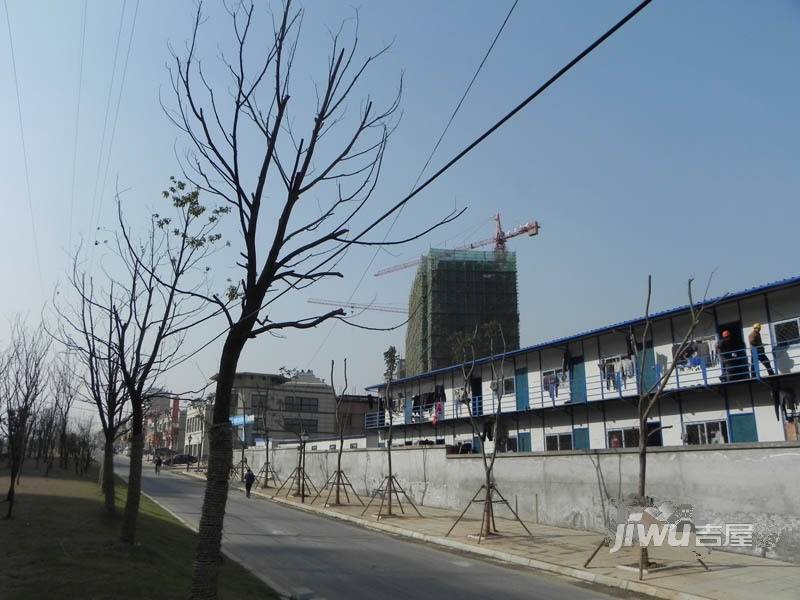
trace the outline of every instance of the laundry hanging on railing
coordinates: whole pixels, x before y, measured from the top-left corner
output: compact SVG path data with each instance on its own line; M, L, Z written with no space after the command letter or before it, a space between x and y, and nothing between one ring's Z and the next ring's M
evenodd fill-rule
M598 363L601 374L601 378L607 391L613 390L618 391L627 389L627 379L634 379L635 371L633 360L629 357L616 356L614 357L601 359Z
M676 364L677 368L682 371L690 369L694 370L716 366L718 359L718 354L715 343L713 339L691 340L682 350L680 342L672 345L672 359Z

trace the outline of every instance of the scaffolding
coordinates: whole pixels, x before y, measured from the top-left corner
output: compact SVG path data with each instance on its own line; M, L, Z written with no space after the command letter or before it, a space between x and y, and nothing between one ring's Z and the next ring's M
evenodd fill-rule
M409 319L406 336L406 376L414 375L456 364L452 349L454 335L461 332L471 333L477 325L495 321L501 325L506 344L506 351L519 349L519 321L516 258L514 253L506 251L449 250L433 249L421 259L409 296ZM484 356L490 353L487 339L477 340L475 356Z

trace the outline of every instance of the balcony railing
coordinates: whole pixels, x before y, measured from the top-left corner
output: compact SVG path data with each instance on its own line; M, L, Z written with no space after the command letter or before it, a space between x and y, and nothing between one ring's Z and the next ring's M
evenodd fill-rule
M632 360L633 368L628 370L615 368L613 374L598 373L580 379L566 377L548 385L534 384L526 392L518 390L513 394L504 395L500 400L500 412L507 413L557 406L564 406L593 402L635 397L641 392L646 394L657 386L673 362L656 351L642 369L639 360ZM693 356L680 360L664 386L667 391L703 388L750 380L767 380L775 376L800 373L800 339L776 345L765 345L763 355L758 348L744 348L707 357ZM469 417L469 409L467 404L449 399L444 402L413 406L410 412L395 418L396 424L439 423L443 421ZM491 415L498 411L496 394L473 396L469 402L473 416ZM366 429L384 427L389 422L382 410L365 414Z

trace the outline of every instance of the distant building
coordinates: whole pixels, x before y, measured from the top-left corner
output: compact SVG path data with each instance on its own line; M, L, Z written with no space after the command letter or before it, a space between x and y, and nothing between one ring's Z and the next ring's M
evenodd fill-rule
M242 443L249 446L271 439L296 439L298 433L306 433L312 437L329 436L336 432L335 411L336 406L333 390L325 381L316 377L311 370L299 372L291 378L283 375L247 372L237 373L234 380L231 413L236 432L233 445L240 448Z
M207 434L209 426L212 421L213 405L213 396L209 396L204 399L199 399L192 401L186 411L186 420L184 437L183 453L188 454L206 461L208 456L208 443Z
M506 251L445 250L433 249L421 259L409 297L409 319L406 336L405 361L399 377L404 378L454 365L458 360L453 355L453 336L458 333L472 333L477 325L495 321L501 325L507 352L519 349L519 321L516 259L514 253ZM488 341L479 339L475 349L477 357L490 354Z
M368 395L358 395L346 394L341 397L341 408L343 419L343 432L345 436L361 436L365 435L365 415L369 412L377 409L379 405L379 400L378 396Z
M177 451L182 447L179 443L179 420L180 412L179 399L166 396L159 396L152 399L144 417L145 449L152 450L166 448Z
M188 410L184 409L179 411L178 428L178 433L177 437L176 448L179 452L183 452L185 445L186 421L187 415L187 411Z

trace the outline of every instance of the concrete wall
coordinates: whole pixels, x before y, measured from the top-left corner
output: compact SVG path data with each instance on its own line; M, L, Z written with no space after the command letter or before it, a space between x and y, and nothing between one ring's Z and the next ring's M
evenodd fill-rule
M800 443L781 442L725 446L704 446L690 448L652 448L648 455L648 494L659 499L692 504L695 508L695 524L754 523L757 527L769 522L783 529L778 547L767 556L800 563ZM586 451L499 455L495 469L495 478L502 495L517 505L522 518L546 524L599 531L604 529L605 515L616 514L611 501L636 491L638 472L638 454L628 450L592 450ZM393 461L398 479L415 501L421 505L462 509L482 483L483 471L480 456L447 456L441 447L393 448ZM359 493L377 489L386 473L385 450L360 449L344 451L343 467ZM307 472L316 485L322 485L335 468L336 452L307 452ZM271 450L271 459L280 477L285 479L297 464L297 449ZM265 459L262 451L250 452L249 460L257 472Z

